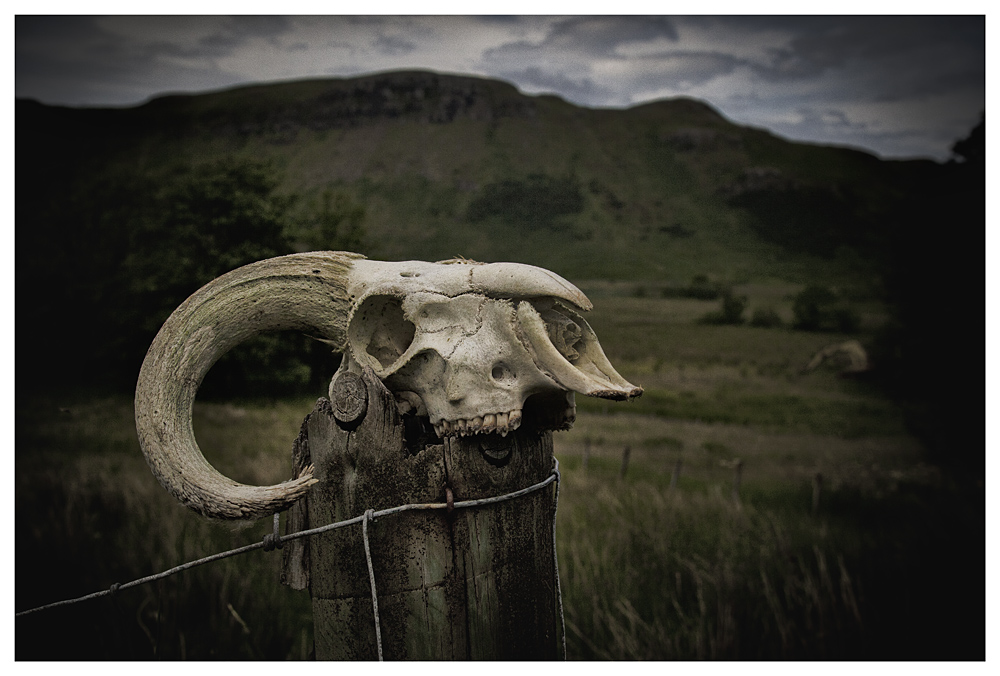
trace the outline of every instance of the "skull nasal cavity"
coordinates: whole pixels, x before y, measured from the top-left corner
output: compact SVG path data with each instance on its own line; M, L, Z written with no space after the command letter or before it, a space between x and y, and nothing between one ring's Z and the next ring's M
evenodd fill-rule
M405 318L400 299L389 296L374 296L365 300L356 312L350 328L353 336L363 348L366 353L377 360L382 368L387 368L396 362L413 342L416 326Z

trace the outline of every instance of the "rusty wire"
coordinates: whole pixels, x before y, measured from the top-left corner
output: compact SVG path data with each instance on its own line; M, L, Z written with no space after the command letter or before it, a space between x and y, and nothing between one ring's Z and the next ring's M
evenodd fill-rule
M369 576L373 607L374 622L379 662L383 661L383 656L380 624L376 586L368 536L368 524L372 520L373 510L369 509L364 514L362 525L363 533L363 540Z

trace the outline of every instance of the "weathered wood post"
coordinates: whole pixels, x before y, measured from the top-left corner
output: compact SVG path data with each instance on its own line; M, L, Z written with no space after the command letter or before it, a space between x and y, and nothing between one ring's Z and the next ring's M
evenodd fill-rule
M210 518L252 520L290 510L285 526L296 532L308 525L323 530L293 539L285 551L283 579L294 588L310 588L315 618L316 655L321 658L549 659L564 656L554 533L556 498L551 430L570 428L576 415L574 393L623 401L643 393L615 371L582 313L592 308L582 291L548 270L514 263L484 264L466 260L378 262L347 252L309 252L260 261L232 271L202 287L171 314L147 351L136 388L136 428L143 452L157 480L182 503ZM320 399L294 444L295 478L272 486L245 485L226 477L209 464L195 440L191 418L196 392L209 368L226 351L262 330L305 330L344 356L327 399Z
M736 459L733 463L733 468L734 472L733 477L732 498L734 503L739 507L741 504L740 491L743 467L743 463L742 459Z
M676 489L677 482L679 478L682 468L682 461L679 457L676 461L672 472L669 486L669 490L672 491Z
M384 659L563 659L563 633L553 529L557 497L553 486L501 503L459 510L410 511L386 516L369 525L371 560L376 585L382 649ZM390 393L369 370L362 377L341 373L332 390L346 394L344 399L367 400L366 412L354 418L357 407L321 399L305 421L294 452L299 469L312 462L319 484L307 498L293 507L285 526L292 531L361 516L367 511L418 503L445 503L503 495L543 481L553 470L551 431L534 431L527 425L506 436L451 437L423 445L430 437L405 438L406 425ZM312 597L316 659L377 659L378 651L371 586L360 525L285 544L285 581L298 589L308 586Z
M814 516L818 512L822 488L822 484L823 480L822 473L818 472L813 476L812 483L812 501L811 512Z
M619 478L624 479L626 475L628 467L630 456L630 446L626 445L623 450L621 463L620 467Z

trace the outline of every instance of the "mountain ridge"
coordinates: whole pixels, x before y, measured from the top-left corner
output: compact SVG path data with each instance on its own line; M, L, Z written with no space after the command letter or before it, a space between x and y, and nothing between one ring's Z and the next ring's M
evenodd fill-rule
M836 263L840 248L858 248L862 259L869 255L859 233L888 211L913 174L932 171L931 163L882 160L862 150L791 142L762 129L734 124L705 102L689 98L663 99L622 109L580 107L554 95L525 95L507 81L406 69L349 78L322 78L239 86L208 93L164 95L131 108L65 108L20 99L16 103L19 173L46 174L45 158L56 158L74 187L131 173L158 175L180 162L198 164L229 155L272 163L285 190L313 199L330 189L365 207L372 256L387 258L507 258L547 266L578 278L686 280L696 273L736 281L769 277L796 281L824 269L830 275L849 273ZM573 209L531 222L514 222L501 204L483 213L483 201L501 194L512 200L532 200L547 214L559 200L570 196ZM817 216L807 212L814 205L829 213L831 206L843 223L826 223L821 245L803 245ZM797 204L781 227L768 225L766 211L774 201ZM20 147L40 152L33 158Z

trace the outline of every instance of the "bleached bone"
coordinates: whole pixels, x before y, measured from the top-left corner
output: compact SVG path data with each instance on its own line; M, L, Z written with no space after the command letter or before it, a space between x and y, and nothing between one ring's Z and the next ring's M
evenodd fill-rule
M846 360L846 365L841 370L842 374L854 374L866 372L871 368L868 355L863 346L856 340L849 340L844 342L828 345L816 353L809 362L800 372L804 374L817 368L826 361L835 359Z
M643 390L625 381L609 363L594 334L579 312L591 309L591 303L575 286L545 269L514 263L481 264L463 260L438 263L372 261L348 252L313 252L268 259L227 273L198 290L167 319L145 356L136 391L136 421L140 445L155 476L182 503L207 516L226 519L256 519L284 509L305 495L316 481L308 470L292 481L265 487L242 485L222 475L207 462L195 441L191 420L196 392L209 368L228 350L261 331L295 329L320 338L344 354L343 371L370 367L408 409L426 415L439 436L514 431L521 423L526 399L538 394L546 406L559 408L549 428L567 427L573 420L572 392L618 400L639 396Z

